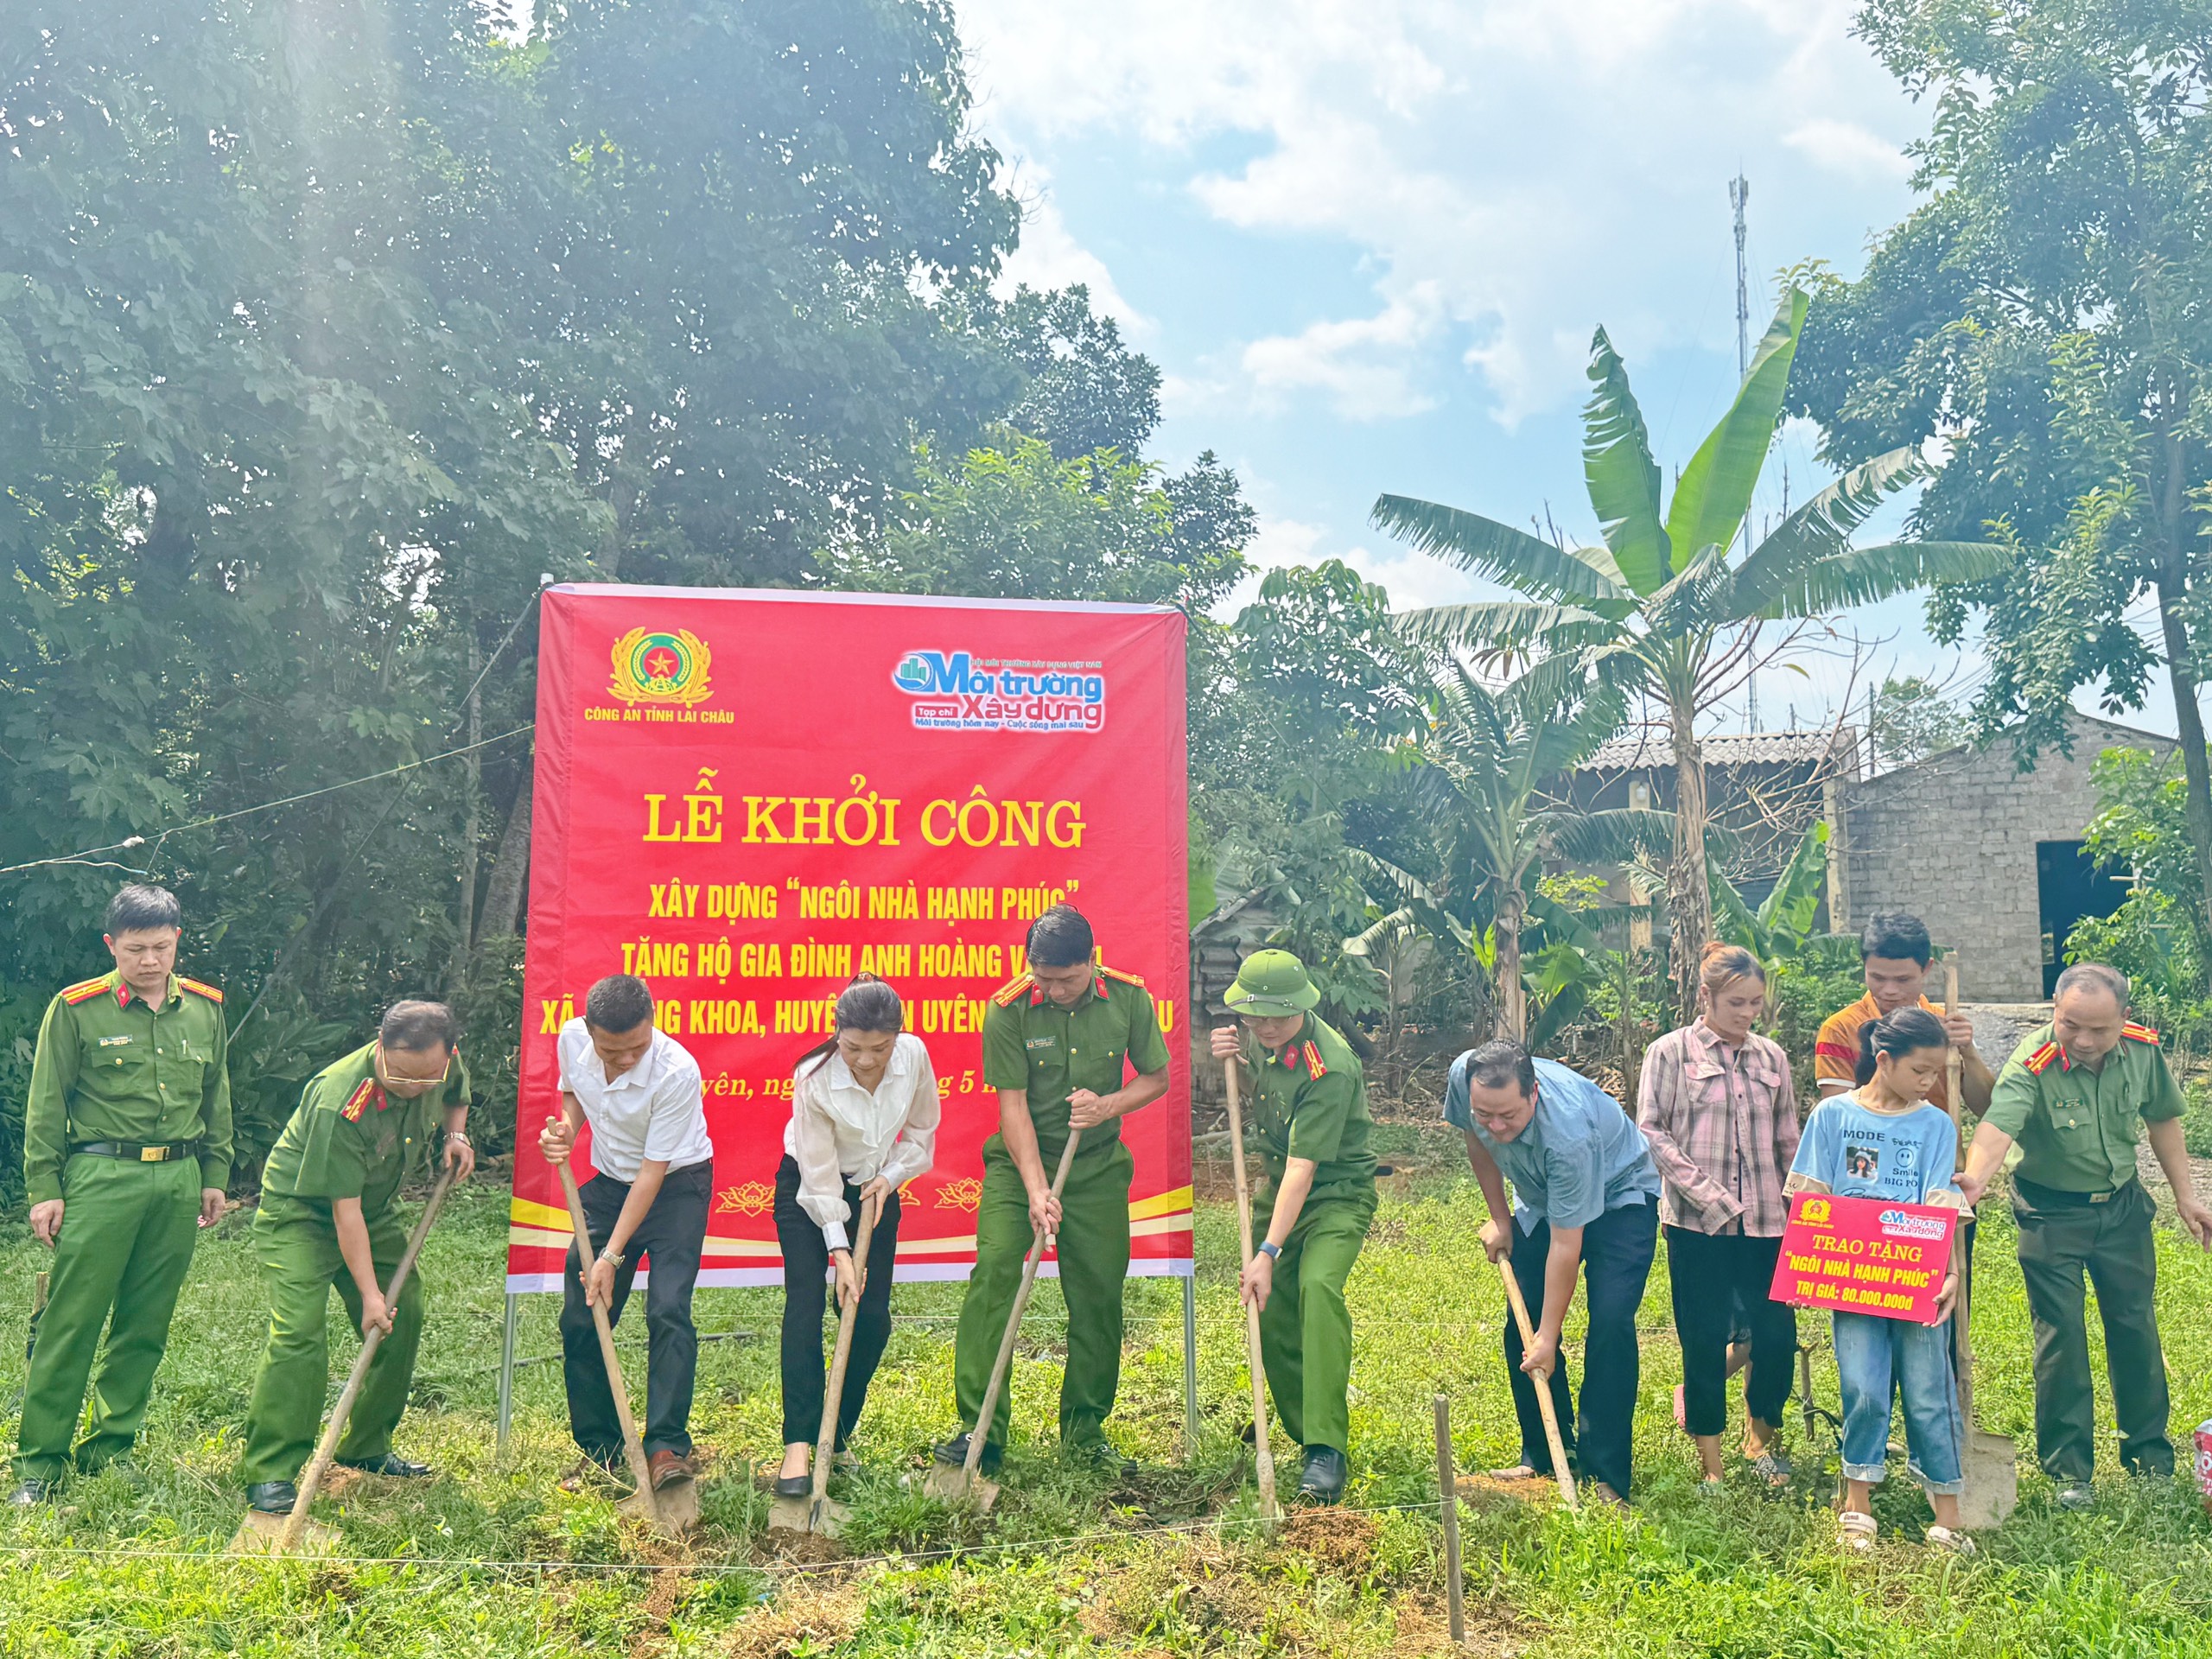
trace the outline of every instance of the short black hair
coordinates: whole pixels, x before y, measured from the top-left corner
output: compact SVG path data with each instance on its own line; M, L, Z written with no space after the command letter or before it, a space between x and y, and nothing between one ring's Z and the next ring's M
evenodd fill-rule
M1861 1087L1872 1081L1876 1073L1878 1055L1885 1053L1898 1058L1913 1051L1948 1046L1948 1034L1936 1016L1923 1009L1907 1006L1884 1018L1868 1021L1860 1028L1860 1050L1854 1071L1854 1082Z
M1533 1058L1527 1046L1517 1041L1497 1038L1471 1051L1466 1058L1469 1081L1492 1089L1512 1084L1525 1099L1534 1093L1536 1079Z
M459 1035L458 1023L450 1007L443 1002L411 999L396 1002L385 1013L379 1025L378 1039L386 1047L417 1052L436 1048L449 1052L456 1046Z
M160 886L132 883L121 887L111 899L105 914L104 932L111 938L130 931L181 927L181 905L174 894Z
M617 974L602 977L591 987L586 998L585 1018L588 1027L611 1034L631 1033L653 1019L656 1002L645 981L632 974Z
M1063 968L1091 962L1096 944L1090 924L1074 906L1063 903L1048 907L1032 925L1027 937L1027 957L1032 964L1049 968Z
M1932 945L1928 929L1920 918L1905 912L1879 912L1869 918L1859 939L1862 961L1871 957L1914 961L1925 969L1932 961Z

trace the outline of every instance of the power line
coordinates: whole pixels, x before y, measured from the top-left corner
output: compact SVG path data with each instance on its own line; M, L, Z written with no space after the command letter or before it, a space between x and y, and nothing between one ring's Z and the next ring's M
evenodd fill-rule
M304 791L237 810L212 816L162 831L153 840L156 849L167 838L350 789L364 784L403 775L442 761L492 747L534 729L534 721L488 739L358 778ZM38 868L86 861L96 855L135 849L149 844L146 836L134 835L118 842L82 849L73 853L0 868L0 876Z

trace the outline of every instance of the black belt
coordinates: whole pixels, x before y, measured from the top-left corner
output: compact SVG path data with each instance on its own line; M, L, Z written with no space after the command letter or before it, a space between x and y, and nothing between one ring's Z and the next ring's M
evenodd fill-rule
M2087 1192L2052 1188L2014 1175L2012 1186L2037 1209L2082 1208L2106 1205L2139 1184L2133 1179L2113 1189Z
M72 1155L79 1154L138 1162L156 1163L198 1157L199 1145L192 1142L163 1144L111 1141L95 1141L72 1145L68 1150Z

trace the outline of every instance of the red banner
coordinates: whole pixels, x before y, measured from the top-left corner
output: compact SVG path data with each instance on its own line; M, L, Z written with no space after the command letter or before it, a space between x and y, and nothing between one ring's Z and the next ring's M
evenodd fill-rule
M1027 925L1050 903L1074 902L1093 923L1104 962L1144 979L1171 1040L1171 1093L1122 1124L1134 1159L1132 1274L1188 1274L1192 1253L1188 1076L1184 618L1157 607L589 585L553 587L543 599L521 1084L507 1280L509 1291L555 1290L572 1231L555 1171L535 1152L536 1130L558 1105L556 1034L601 976L634 971L653 988L662 1024L703 1069L716 1185L701 1284L779 1284L783 1272L770 1208L796 1059L831 1033L834 1000L856 971L874 971L899 989L938 1076L944 1112L933 1167L904 1189L897 1277L959 1280L972 1268L983 1142L997 1126L997 1097L982 1084L980 1028L990 993L1021 972Z
M1958 1211L1950 1208L1802 1192L1794 1198L1770 1294L1772 1300L1798 1306L1846 1311L1931 1325L1939 1321L1936 1306L1949 1266Z

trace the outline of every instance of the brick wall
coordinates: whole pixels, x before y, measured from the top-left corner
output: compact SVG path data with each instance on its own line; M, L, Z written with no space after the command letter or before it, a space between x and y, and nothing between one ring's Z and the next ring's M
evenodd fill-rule
M1855 931L1875 910L1904 909L1921 916L1938 945L1957 950L1964 996L1983 1001L2033 1001L2043 995L2036 843L2079 838L2099 804L2089 776L2094 759L2106 747L2126 746L2170 753L2172 741L2086 716L2075 716L2072 758L2046 749L2031 773L2017 772L2009 743L2001 739L1986 749L1960 749L1842 788L1845 917L1832 921L1838 931Z

